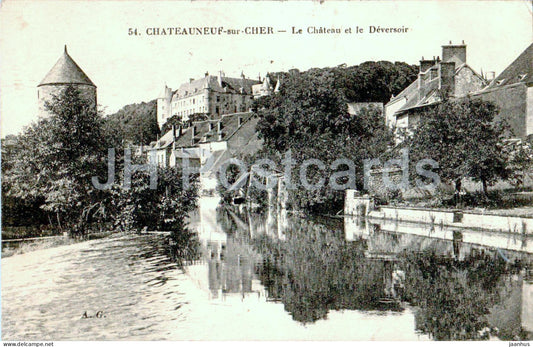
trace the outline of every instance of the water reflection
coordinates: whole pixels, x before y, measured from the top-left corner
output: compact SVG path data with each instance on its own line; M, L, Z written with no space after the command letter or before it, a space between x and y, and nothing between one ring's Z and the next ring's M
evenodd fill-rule
M505 235L348 218L312 220L296 216L258 215L232 208L217 208L217 200L200 201L201 208L191 215L189 229L195 233L136 235L124 235L32 252L2 259L2 338L18 340L39 339L61 340L144 339L190 340L195 339L254 340L269 339L331 340L506 339L530 339L533 328L533 277L531 271L531 240L521 235ZM89 316L103 310L106 319L81 319L86 310Z
M316 220L294 217L277 218L275 214L257 215L229 208L219 208L214 219L206 210L199 212L199 232L207 254L209 291L212 299L236 295L242 299L253 294L267 302L279 302L295 321L305 324L315 323L328 318L332 312L356 311L398 313L415 308L415 331L436 340L525 339L532 337L531 278L528 271L532 261L529 238L522 235L496 235L479 231L449 230L433 226L413 226L388 222L364 220L355 218ZM210 218L214 223L204 223Z

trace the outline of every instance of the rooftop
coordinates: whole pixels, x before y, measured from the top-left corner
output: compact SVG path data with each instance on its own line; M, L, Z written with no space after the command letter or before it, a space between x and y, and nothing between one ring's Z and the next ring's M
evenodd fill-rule
M239 93L252 94L252 86L261 83L261 81L244 78L236 78L208 75L202 78L190 81L182 84L174 94L174 97L181 98L200 93L205 89L209 89L218 92L228 92Z
M512 84L521 82L529 85L533 83L533 44L532 44L523 51L498 77L496 77L486 89L488 90Z
M38 86L46 85L65 84L81 84L95 86L94 84L84 72L68 54L66 44L62 55Z

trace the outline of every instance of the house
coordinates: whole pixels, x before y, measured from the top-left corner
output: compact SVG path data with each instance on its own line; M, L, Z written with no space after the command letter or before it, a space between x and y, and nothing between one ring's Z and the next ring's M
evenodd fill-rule
M166 133L157 141L151 144L151 153L153 162L162 167L170 167L183 166L186 160L189 168L203 168L200 178L201 190L206 191L214 190L217 183L216 174L221 165L229 159L234 158L239 158L256 153L262 146L262 141L255 130L259 119L250 112L223 115L218 119L193 122L189 128L174 127Z
M513 62L484 89L473 94L474 96L495 103L499 109L498 119L505 119L510 126L512 133L509 137L524 139L533 137L533 44L532 44L521 53Z
M273 93L278 93L280 89L281 85L281 79L278 79L274 87L273 88L269 77L268 76L263 79L263 81L261 84L257 84L252 86L252 91L253 97L257 99L258 98L271 95ZM261 80L260 76L259 75L259 80Z
M415 127L422 111L427 107L440 102L445 97L460 98L483 89L488 83L484 78L470 67L467 63L466 44L455 45L451 44L442 46L442 60L438 57L429 60L422 58L418 78L398 95L393 97L385 106L385 116L387 125L398 130Z

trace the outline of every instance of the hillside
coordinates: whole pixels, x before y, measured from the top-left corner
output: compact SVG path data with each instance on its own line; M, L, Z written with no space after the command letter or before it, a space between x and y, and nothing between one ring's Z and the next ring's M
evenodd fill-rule
M108 138L113 140L117 145L123 142L129 142L133 144L148 144L152 141L155 141L159 132L157 121L157 115L156 111L157 105L156 100L127 105L115 113L105 117L105 127Z

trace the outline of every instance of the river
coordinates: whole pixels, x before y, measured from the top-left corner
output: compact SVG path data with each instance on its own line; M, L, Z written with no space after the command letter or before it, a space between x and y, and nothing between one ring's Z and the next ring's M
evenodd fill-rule
M312 220L304 218L243 213L233 209L216 209L216 203L211 197L200 200L200 209L191 215L189 226L197 234L202 256L196 260L178 263L172 259L168 236L162 234L122 235L35 251L2 259L2 340L11 340L371 340L528 339L533 331L533 289L531 273L533 238L521 236L487 234L479 236L479 231L427 230L425 226L402 225L349 218Z

